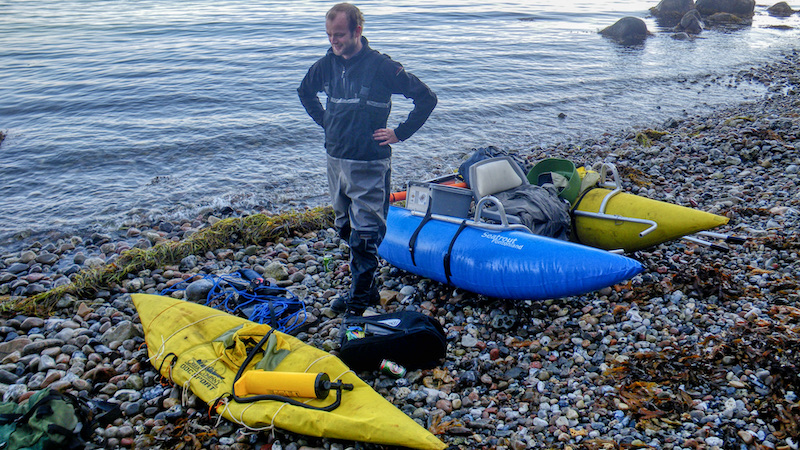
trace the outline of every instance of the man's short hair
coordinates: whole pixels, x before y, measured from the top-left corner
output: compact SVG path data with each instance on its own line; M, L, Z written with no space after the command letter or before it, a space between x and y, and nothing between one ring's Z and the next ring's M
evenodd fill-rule
M339 13L345 13L348 20L348 26L351 33L360 25L363 29L364 17L360 10L355 6L349 3L338 3L329 10L326 15L326 20L330 21L336 18Z

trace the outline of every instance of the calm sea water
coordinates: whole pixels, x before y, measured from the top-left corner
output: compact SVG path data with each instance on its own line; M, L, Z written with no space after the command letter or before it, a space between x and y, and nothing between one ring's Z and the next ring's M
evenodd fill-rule
M190 217L205 206L286 208L327 203L321 130L306 115L295 92L308 67L328 50L323 17L332 2L301 0L286 2L230 0L1 0L0 67L0 130L8 135L0 147L0 243L11 246L21 235L112 228L136 219ZM394 146L394 185L457 166L459 157L470 149L489 145L518 149L660 123L665 119L762 96L758 86L729 87L729 75L780 58L781 52L796 48L800 31L768 28L778 23L798 27L800 18L772 19L760 5L752 27L736 31L707 31L694 41L676 41L647 14L657 1L447 0L440 2L366 0L358 3L366 15L365 34L373 47L392 56L429 85L439 96L439 105L423 129L405 143ZM596 33L625 15L644 18L655 35L639 48L619 47ZM411 108L410 102L398 97L389 123L397 124Z

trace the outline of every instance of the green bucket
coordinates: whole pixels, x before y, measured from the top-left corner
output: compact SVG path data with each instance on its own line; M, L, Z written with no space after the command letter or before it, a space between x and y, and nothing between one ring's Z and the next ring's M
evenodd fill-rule
M552 158L548 158L539 162L528 172L527 177L528 181L532 184L541 185L546 183L561 184L559 191L559 197L566 199L572 204L575 202L580 192L581 179L573 162L565 159ZM559 183L560 180L565 182Z

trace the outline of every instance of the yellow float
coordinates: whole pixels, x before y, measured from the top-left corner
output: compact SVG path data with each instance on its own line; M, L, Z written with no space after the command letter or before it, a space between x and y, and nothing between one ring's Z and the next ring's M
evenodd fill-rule
M573 238L576 242L608 250L620 249L629 252L640 250L726 224L729 220L727 217L627 193L620 190L616 169L612 165L604 164L599 167L599 179L594 187L581 186L583 194L574 201L572 210L573 222Z

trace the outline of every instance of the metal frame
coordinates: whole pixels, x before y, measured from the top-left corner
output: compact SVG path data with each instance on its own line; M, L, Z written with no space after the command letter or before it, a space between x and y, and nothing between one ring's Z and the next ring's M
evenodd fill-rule
M529 228L521 224L515 224L509 223L503 207L497 198L490 196L486 196L477 202L473 219L467 219L437 214L431 214L431 218L441 221L460 225L461 223L466 221L467 226L475 228L488 230L497 232L511 230L515 230L533 234ZM500 218L501 224L493 224L481 221L481 216L483 208L489 202L494 203L498 208L497 212ZM410 210L411 214L420 217L424 217L426 213Z
M508 165L516 174L520 180L519 187L530 184L522 168L509 156L497 156L479 161L473 164L470 168L470 178L473 182L470 188L476 201L474 221L479 224L482 218L500 222L505 228L511 228L509 224L518 225L528 232L533 233L530 229L521 223L520 219L513 215L507 215L503 206L498 199L491 194L479 198L479 188L475 182L477 178L477 169L484 164L492 164L501 161L506 161ZM494 206L484 206L489 202Z
M466 225L475 228L497 232L515 230L533 234L529 228L522 224L510 222L503 206L497 198L491 195L487 195L477 201L472 219L468 219L438 214L430 214L434 219L459 225L466 220ZM590 212L571 210L574 215L621 222L639 223L649 227L639 233L639 237L643 237L656 230L658 226L656 221L629 217L606 213L605 211L610 200L622 191L620 179L616 166L610 163L597 162L591 168L601 175L597 186L612 190L602 199L598 212ZM701 231L694 235L725 241L721 244L705 241L693 236L683 236L681 239L722 251L728 251L730 248L724 244L741 244L746 242L747 238L706 231ZM491 211L483 211L492 205L491 214L498 217L489 217L502 223L494 224L483 221L483 214ZM448 175L435 179L426 181L425 183L440 182L455 178L458 175ZM426 213L409 209L412 215L424 217ZM613 253L623 253L622 249L608 250Z
M621 222L639 223L640 224L649 225L649 227L639 233L639 238L643 237L657 229L658 225L655 221L651 220L635 218L605 213L607 205L611 198L622 191L619 175L617 169L612 163L601 163L594 164L592 170L600 172L600 180L598 185L601 187L612 189L603 199L597 213L593 212L580 211L576 209L572 211L574 215ZM611 171L611 181L608 180L608 172Z
M643 237L657 229L658 224L655 221L608 214L605 211L607 204L612 197L622 191L619 174L615 166L610 163L594 163L592 170L600 172L600 179L598 186L612 190L603 198L598 212L596 213L573 210L574 215L610 220L639 223L651 226L639 233L639 237ZM746 238L734 236L708 231L700 231L694 235L710 238L723 240L727 244L742 244L746 242ZM686 241L709 247L715 250L726 251L731 249L726 245L709 242L690 235L680 237ZM609 170L611 173L611 179L609 179Z

